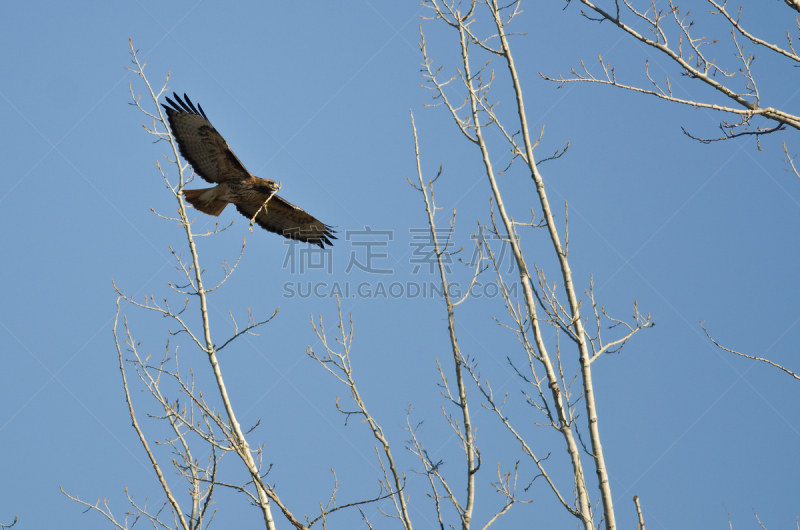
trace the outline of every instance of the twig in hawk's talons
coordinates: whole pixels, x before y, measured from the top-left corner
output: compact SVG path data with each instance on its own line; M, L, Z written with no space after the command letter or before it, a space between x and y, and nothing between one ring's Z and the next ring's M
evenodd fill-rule
M267 204L272 198L282 187L282 183L279 181L277 189L274 190L262 205L255 213L250 220L249 229L250 233L253 233L253 225L255 224L255 220L258 215L263 208L265 215L267 214Z

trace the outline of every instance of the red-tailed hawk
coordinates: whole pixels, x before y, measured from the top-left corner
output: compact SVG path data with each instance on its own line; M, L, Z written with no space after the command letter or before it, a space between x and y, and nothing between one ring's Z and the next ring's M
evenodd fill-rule
M260 178L250 174L232 151L229 145L211 124L199 103L196 107L184 93L185 102L174 92L177 103L167 98L168 105L162 104L166 111L169 122L181 154L190 164L196 173L206 181L217 186L210 188L182 191L186 199L196 210L218 217L229 203L235 204L238 211L250 220L254 217L257 224L268 231L282 235L287 238L315 244L323 248L325 244L332 245L331 239L336 239L332 227L323 223L302 209L273 193L279 188L273 180Z

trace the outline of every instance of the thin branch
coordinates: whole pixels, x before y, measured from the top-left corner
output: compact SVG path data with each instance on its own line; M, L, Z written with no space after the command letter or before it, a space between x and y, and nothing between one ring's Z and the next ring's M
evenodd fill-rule
M454 314L454 305L450 297L445 267L443 263L434 218L434 211L427 190L433 191L433 182L426 186L423 180L416 127L414 121L413 113L411 113L411 122L413 131L417 171L420 191L423 195L431 236L437 258L437 263L446 306L450 343L452 351L458 391L457 401L451 399L461 410L463 425L463 431L454 428L462 441L466 459L467 485L467 494L466 505L460 513L462 520L462 528L468 529L472 518L475 495L475 476L480 466L478 451L474 444L474 434L468 406L466 389L462 372L465 362L458 345L455 329ZM473 278L473 284L478 273L476 265L476 272Z
M786 160L789 164L793 173L800 179L800 171L795 165L794 161L797 155L793 156L790 156L785 142L783 142L783 146L784 152L786 156Z
M730 353L750 359L766 363L783 371L799 381L800 377L790 370L778 364L773 362L768 359L749 355L727 348L721 345L711 337L701 321L700 326L714 345L721 349Z
M756 37L751 34L743 28L739 22L738 15L736 20L725 10L726 1L721 5L714 0L708 0L717 10L716 12L712 11L711 14L722 14L736 30L755 44L765 47L790 59L795 61L800 62L800 57L793 51L788 51L783 49L778 46ZM791 6L790 1L792 0L788 0L787 4ZM741 8L739 13L741 15Z
M638 495L633 497L636 508L638 517L638 521L637 530L645 530L645 525L641 508Z

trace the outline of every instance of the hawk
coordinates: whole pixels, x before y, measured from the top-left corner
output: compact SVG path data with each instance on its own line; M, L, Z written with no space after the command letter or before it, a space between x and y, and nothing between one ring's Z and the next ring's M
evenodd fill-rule
M176 102L167 97L166 101L170 105L163 104L173 135L177 142L181 154L189 163L197 174L216 187L183 191L185 198L196 210L218 217L229 203L233 203L241 214L250 219L254 217L257 224L268 231L282 235L287 238L318 245L322 248L332 245L331 239L336 239L332 227L323 223L305 211L275 194L278 188L275 181L254 176L244 166L221 135L211 124L201 106L193 104L185 93L183 100L174 92Z

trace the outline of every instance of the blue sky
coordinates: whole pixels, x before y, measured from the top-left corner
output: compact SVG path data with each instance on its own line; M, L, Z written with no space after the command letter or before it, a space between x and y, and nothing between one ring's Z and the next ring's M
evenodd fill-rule
M166 283L179 281L168 250L185 246L180 228L151 214L150 207L168 215L175 205L154 164L168 150L143 133L143 116L129 105L128 83L140 95L145 88L130 71L129 35L155 87L170 73L169 88L198 102L251 173L283 182L281 194L339 230L328 270L290 270L284 239L259 230L252 234L232 207L219 218L233 227L201 242L201 257L212 278L247 239L244 260L231 280L212 299L211 315L218 342L230 331L229 310L241 321L249 307L259 317L281 309L274 321L220 356L242 424L262 422L250 442L263 444L282 498L298 513L312 514L330 492L332 466L340 479L339 501L350 502L378 491L373 442L364 424L344 424L333 403L347 392L304 354L306 346L320 347L308 318L314 312L333 330L337 306L331 298L287 296L287 285L436 282L425 264L414 274L415 233L427 226L421 197L405 180L417 178L408 109L415 113L425 177L444 167L435 192L442 217L457 208L454 242L469 249L476 222L489 223L489 188L479 154L458 132L443 108L429 108L430 92L420 88L419 24L423 25L432 56L448 78L458 63L453 32L426 20L418 2L369 2L238 3L200 2L6 3L0 25L0 134L5 169L0 180L0 222L4 228L0 293L0 448L0 524L19 516L18 528L68 527L107 528L107 522L62 496L58 486L90 502L107 497L118 516L127 510L124 487L136 498L162 503L157 483L127 416L111 331L115 307L112 280L136 298L173 296ZM725 346L780 363L797 372L800 210L800 180L786 171L781 142L800 154L800 137L793 130L762 140L762 152L751 137L703 146L681 134L681 125L699 135L715 136L720 116L601 86L569 85L560 89L537 75L566 73L582 59L595 66L598 53L613 62L618 78L642 85L645 58L658 80L669 74L676 95L718 101L709 90L680 77L673 66L608 25L589 23L576 6L525 4L512 45L526 95L527 116L534 130L546 126L539 159L571 142L565 157L541 166L548 192L563 227L563 201L570 202L570 261L579 292L594 274L597 300L614 316L627 317L635 300L658 324L593 366L602 435L620 527L635 528L632 495L640 495L648 528L727 528L727 508L735 528L754 528L753 509L768 529L794 527L800 503L800 383L774 369L723 353L705 339L699 321ZM342 302L355 321L353 361L362 393L392 442L408 480L414 526L432 529L435 517L418 464L403 448L408 406L428 447L459 487L463 476L457 442L443 422L435 359L451 367L445 313L440 298L357 296ZM491 320L505 315L500 299L488 297L463 303L456 313L461 349L476 358L496 392L510 392L510 411L542 455L551 452L552 472L566 485L566 454L553 433L532 426L539 419L520 402L520 386L504 359L520 354L515 337ZM502 505L490 488L498 462L505 471L521 458L520 484L527 485L536 473L470 387L483 462L476 516L481 525ZM797 70L754 49L762 103L798 114ZM497 528L574 525L539 480ZM531 180L517 163L499 181L508 207L519 221L539 213ZM162 355L168 337L166 320L124 307L143 352ZM364 261L358 233L366 228L389 233L373 264L388 274L346 269L353 256ZM251 526L259 515L239 497L220 495L218 526ZM782 2L743 11L752 28L776 40L783 37L773 21L788 16ZM523 234L527 257L556 277L549 241L542 230ZM179 340L181 361L208 383L202 354ZM735 70L728 30L711 19L706 27L719 31L718 58ZM153 404L137 391L138 409L151 440L164 435L155 421L143 419ZM503 113L514 106L501 78L494 94ZM491 139L498 168L509 159L497 135ZM359 528L358 514L344 514L331 526ZM454 263L453 281L469 282L470 271ZM392 527L372 506L366 512L377 527ZM213 219L198 214L196 228L213 227ZM242 472L231 459L230 478ZM704 21L704 3L692 8Z

